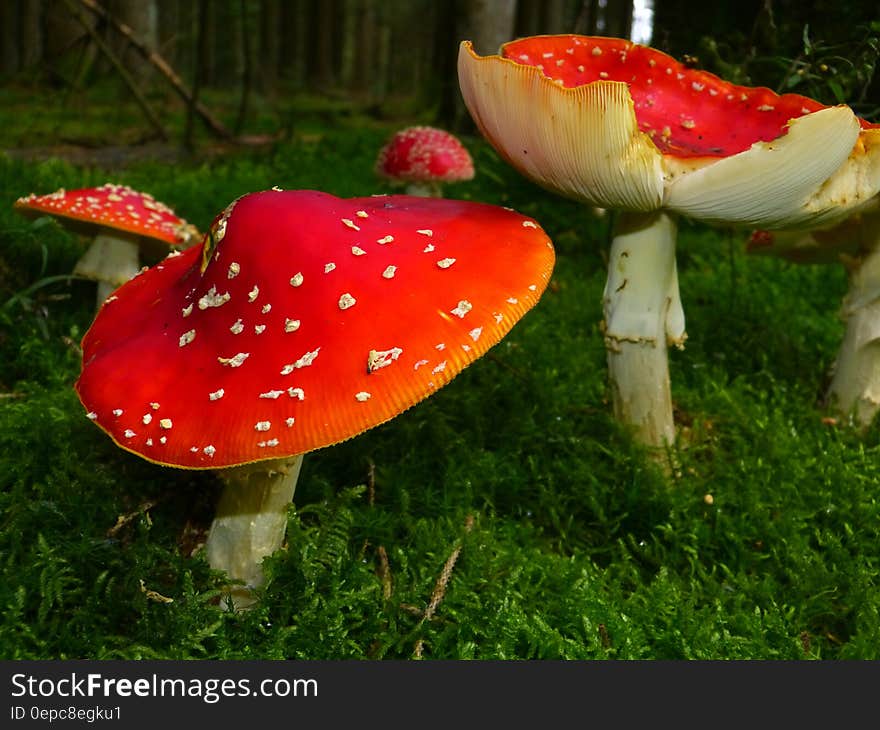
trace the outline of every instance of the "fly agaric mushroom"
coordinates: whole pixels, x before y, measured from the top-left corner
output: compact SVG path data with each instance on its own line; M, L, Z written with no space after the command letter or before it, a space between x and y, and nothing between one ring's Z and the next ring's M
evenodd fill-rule
M29 218L51 216L68 229L94 238L92 243L75 265L73 273L98 282L97 303L99 308L112 291L141 271L141 252L148 258L160 259L170 247L184 247L197 241L200 235L193 226L175 214L173 210L150 195L123 185L108 183L98 187L56 192L40 196L33 194L19 198L13 208Z
M794 262L811 264L840 263L846 268L849 278L849 288L841 306L841 316L845 323L845 332L832 368L832 378L826 394L827 405L848 417L860 426L869 426L880 409L880 297L880 195L876 197L841 223L831 227L809 231L753 231L746 248L749 254L778 256Z
M376 163L376 173L396 183L406 183L406 194L429 197L441 197L441 184L469 180L475 175L471 155L456 137L443 130L427 126L414 126L396 132L380 151Z
M121 447L155 463L182 468L218 470L225 485L206 544L208 562L246 585L234 598L239 606L248 603L249 589L262 583L261 559L281 546L303 453L345 440L388 420L436 391L500 340L539 299L548 282L554 261L553 245L535 221L506 209L481 203L399 196L340 199L321 192L272 190L245 195L227 207L214 222L203 243L158 264L124 285L105 303L82 342L83 369L75 388L91 419Z
M802 96L734 85L706 72L690 69L658 50L616 38L563 35L530 37L504 44L499 55L479 57L467 40L461 44L458 68L463 99L481 132L509 164L536 183L566 197L617 211L604 297L605 339L615 415L647 446L671 444L675 439L666 345L682 346L686 335L674 259L678 215L706 222L772 229L833 223L880 190L880 127L859 120L847 106L827 107Z

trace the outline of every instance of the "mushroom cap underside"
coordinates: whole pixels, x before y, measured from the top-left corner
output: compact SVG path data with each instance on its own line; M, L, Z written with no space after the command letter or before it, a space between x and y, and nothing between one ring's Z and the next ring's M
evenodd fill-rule
M510 164L536 183L565 196L602 207L636 211L667 209L709 222L776 228L841 217L880 190L880 127L863 123L845 106L827 107L795 95L767 97L769 90L733 86L709 74L688 69L659 51L617 39L570 36L542 36L506 44L502 55L479 57L465 40L459 53L459 78L464 100L481 132ZM665 134L666 126L700 138L704 148L681 152L684 142L663 144L677 138ZM552 73L571 67L584 69L584 83L570 86ZM645 121L638 116L647 109L666 116ZM674 86L673 92L657 94L661 80ZM586 70L597 64L612 71L595 71L588 81ZM640 77L659 82L638 86ZM752 127L739 124L746 119L754 120ZM710 110L727 105L726 113ZM641 108L633 99L641 93ZM682 97L697 94L699 101ZM779 113L787 120L780 127Z
M216 219L203 244L172 256L123 285L103 306L83 341L83 370L75 387L90 417L121 447L157 463L189 468L219 468L302 453L338 442L386 421L431 394L498 342L540 297L552 271L555 256L549 238L532 219L495 206L451 200L393 196L341 199L315 191L264 191L239 198Z

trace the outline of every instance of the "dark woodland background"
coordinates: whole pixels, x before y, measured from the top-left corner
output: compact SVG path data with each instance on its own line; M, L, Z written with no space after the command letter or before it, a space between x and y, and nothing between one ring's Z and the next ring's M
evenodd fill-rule
M455 65L459 41L470 38L481 53L492 53L506 40L525 35L572 32L629 37L634 15L633 2L615 0L0 0L0 85L58 93L74 108L102 87L137 97L157 133L166 134L160 120L168 105L191 105L204 93L221 92L209 103L223 107L214 130L219 135L258 131L291 123L291 95L306 94L339 102L333 111L344 113L352 106L381 118L409 118L461 130L470 124L459 100ZM875 0L743 0L731 3L654 0L651 45L734 81L807 94L827 103L848 102L864 117L877 119L880 89L874 70L880 47L880 11ZM135 45L118 31L117 22L129 26ZM146 58L148 51L164 66L165 74ZM168 84L168 73L177 77L177 91ZM260 114L275 118L259 124Z

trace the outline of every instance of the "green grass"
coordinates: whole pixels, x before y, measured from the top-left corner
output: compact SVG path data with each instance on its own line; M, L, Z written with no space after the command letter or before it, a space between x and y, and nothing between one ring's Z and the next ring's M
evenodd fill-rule
M258 608L235 616L216 605L222 580L193 549L204 535L220 485L211 473L159 468L117 448L86 417L71 387L80 369L76 344L90 324L95 292L87 281L49 279L70 272L82 244L53 224L28 223L10 210L18 195L113 180L147 190L204 229L226 204L241 193L272 187L321 189L344 197L388 191L372 175L373 158L392 128L348 124L301 136L274 149L176 165L141 163L112 174L58 162L26 163L0 158L0 654L4 658L394 658L684 658L880 659L880 439L875 428L863 435L823 423L818 399L843 330L836 313L847 284L842 271L743 256L742 236L682 223L678 269L690 338L684 351L670 354L676 415L686 431L675 477L668 481L610 417L600 320L608 221L535 188L502 163L480 139L467 138L479 171L474 181L449 188L446 194L510 206L539 220L556 243L558 261L551 288L505 340L436 395L388 423L340 445L307 455L290 517L287 548L266 561L269 580ZM442 599L429 619L424 616L445 562L458 554ZM112 530L120 515L133 515L120 529Z

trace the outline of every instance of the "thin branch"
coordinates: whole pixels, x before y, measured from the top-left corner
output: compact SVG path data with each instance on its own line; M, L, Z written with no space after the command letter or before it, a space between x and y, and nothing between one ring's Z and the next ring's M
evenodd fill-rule
M193 102L193 96L178 75L162 57L135 37L130 27L118 21L94 0L78 0L83 6L111 25L118 32L126 38L139 53L163 75L182 99L189 104ZM230 139L234 137L233 133L211 114L207 108L199 102L194 101L194 110L210 130L219 137L225 139ZM64 0L69 4L71 0Z
M166 140L170 137L161 122L141 92L134 80L117 57L104 42L98 33L88 22L78 7L74 4L73 0L63 0L69 11L83 27L89 35L97 48L108 60L122 79L161 139ZM93 0L79 0L83 5Z

